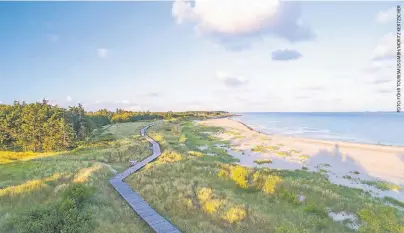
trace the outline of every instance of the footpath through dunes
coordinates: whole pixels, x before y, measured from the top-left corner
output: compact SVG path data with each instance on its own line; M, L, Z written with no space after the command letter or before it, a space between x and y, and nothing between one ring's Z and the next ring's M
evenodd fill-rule
M160 215L152 208L148 204L143 198L130 188L131 187L122 181L127 177L140 169L161 155L160 147L158 143L151 138L146 135L146 130L154 124L154 123L148 125L140 131L141 136L145 137L152 145L153 153L152 155L121 173L117 175L110 179L110 182L113 186L128 203L131 207L142 219L146 221L149 226L157 233L182 233L167 220Z

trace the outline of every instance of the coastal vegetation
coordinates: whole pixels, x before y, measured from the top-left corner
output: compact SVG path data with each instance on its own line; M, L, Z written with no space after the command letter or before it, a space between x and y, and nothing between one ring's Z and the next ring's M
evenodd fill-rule
M183 232L271 232L275 233L290 232L355 232L349 225L356 225L359 232L377 233L382 232L402 233L404 229L404 213L399 208L403 203L392 198L378 199L363 191L333 184L322 173L303 170L288 171L265 168L252 168L237 164L238 160L229 155L226 149L231 147L231 142L215 136L224 132L222 128L198 124L190 120L195 118L189 116L184 118L174 117L158 122L148 130L148 134L161 144L162 155L139 171L124 180L145 199L155 210L165 217ZM151 122L143 120L130 122L101 125L92 129L87 138L79 142L72 148L62 148L61 152L43 151L34 152L2 151L0 155L5 162L0 165L0 232L55 232L48 229L54 229L58 232L154 232L133 211L111 186L108 181L113 175L129 167L129 161L140 161L150 155L149 143L139 136L139 130ZM335 221L330 217L330 213L339 213L343 211L357 217L352 223ZM85 112L85 117L92 114Z
M51 105L45 98L42 102L32 103L28 104L24 102L15 101L13 105L0 104L0 150L14 151L37 152L62 151L75 148L85 143L89 138L94 130L102 126L114 123L123 123L150 120L173 119L178 118L185 119L213 117L227 115L229 114L225 112L167 112L163 113L159 112L134 112L118 109L114 112L104 109L93 112L86 112L81 104L77 106L71 106L66 109L55 105Z
M360 190L332 184L324 174L301 170L290 171L265 168L251 168L234 164L235 160L228 156L223 147L231 147L230 142L214 136L224 132L220 128L202 125L184 121L165 121L150 128L150 136L158 135L164 151L174 151L181 155L181 159L164 163L159 162L159 159L126 180L128 183L145 198L148 203L160 213L167 218L183 232L330 232L355 232L357 228L361 232L390 232L401 233L404 228L403 212L396 208L384 204L388 200L374 198L368 193ZM339 213L344 212L354 216L356 220L337 221L330 217L332 213ZM181 135L185 135L187 141L180 146L178 142ZM208 145L203 151L197 147ZM212 152L216 156L207 156Z
M259 164L272 163L272 160L270 159L260 159L258 160L254 160L254 163Z
M397 191L401 189L402 188L398 185L394 184L384 181L362 181L362 183L372 186L373 186L381 190L386 191L386 190Z

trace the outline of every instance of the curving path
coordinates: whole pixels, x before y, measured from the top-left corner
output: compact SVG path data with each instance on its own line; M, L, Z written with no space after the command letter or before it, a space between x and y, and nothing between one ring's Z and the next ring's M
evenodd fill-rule
M160 148L158 143L151 138L146 135L146 130L154 124L153 123L140 130L141 135L147 139L153 146L153 154L147 158L131 167L123 172L117 175L110 179L110 182L113 186L128 203L132 208L142 219L146 221L151 228L157 233L182 233L167 220L158 214L155 210L151 208L143 198L130 188L130 186L123 182L124 179L158 157L161 153Z

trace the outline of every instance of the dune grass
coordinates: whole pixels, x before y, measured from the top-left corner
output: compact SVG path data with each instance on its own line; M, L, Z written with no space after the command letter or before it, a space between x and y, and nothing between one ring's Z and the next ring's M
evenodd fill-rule
M139 122L116 125L97 131L88 143L68 153L61 153L56 155L28 160L15 161L11 163L0 165L0 232L98 232L102 233L113 232L121 233L128 232L154 232L147 224L136 215L109 183L109 179L118 171L126 169L129 165L129 160L141 160L151 154L147 142L138 137L139 131L147 122ZM64 194L70 190L75 190L80 193L76 202L75 194ZM80 200L85 201L85 205L79 204ZM91 195L84 194L91 189Z
M391 183L383 181L360 181L364 184L365 184L376 187L377 188L384 191L390 191L388 190L395 191L401 190L401 187L398 185Z
M125 180L148 201L151 206L175 225L183 232L268 232L272 233L293 232L305 233L324 232L330 233L355 232L341 223L335 222L327 216L327 211L355 213L360 220L361 231L370 233L383 232L402 233L404 224L403 213L397 209L383 205L387 200L372 199L369 194L357 189L352 189L330 183L325 175L301 170L291 171L274 170L266 168L249 168L234 164L237 160L228 155L224 147L230 147L230 142L217 139L214 135L224 130L216 127L195 125L191 122L174 120L160 123L150 128L150 135L161 143L163 154L152 163ZM88 143L71 152L43 158L21 161L0 165L0 232L44 232L50 228L59 227L65 232L117 232L153 232L144 221L139 218L107 181L117 171L121 171L129 166L128 160L141 160L149 155L148 143L138 136L138 131L145 123L137 123L114 125L97 131ZM181 134L187 139L180 143ZM206 149L202 152L199 147L206 145ZM207 156L209 152L215 156Z
M270 159L261 159L257 160L254 160L254 163L259 164L273 163L272 162L272 160Z
M7 164L20 161L25 161L34 159L47 157L54 156L55 156L62 153L60 152L56 153L56 152L43 153L29 152L23 152L5 151L0 151L0 165L3 164Z
M279 147L275 146L270 146L258 145L254 147L250 150L254 152L264 153L272 151L276 151L279 150Z
M150 134L159 136L162 143L162 149L180 154L181 158L170 162L162 163L158 161L126 179L128 183L145 198L151 206L168 219L183 232L311 232L324 232L337 233L354 231L340 222L334 222L328 215L328 211L338 212L343 211L356 214L360 219L362 232L374 233L379 232L390 232L399 233L404 225L403 214L393 207L386 207L383 200L372 198L369 194L358 189L353 189L332 184L323 174L300 170L292 171L275 170L266 168L250 168L233 164L234 160L223 150L212 145L224 144L228 146L228 142L207 136L207 131L214 135L222 129L200 125L194 126L187 122L165 122L150 129ZM205 152L215 152L216 156L194 156L192 151L198 151L198 146L210 145ZM389 225L389 231L381 231L371 225L376 221L381 225ZM179 135L186 135L187 141L182 145L178 144ZM372 215L366 212L370 208L380 216Z

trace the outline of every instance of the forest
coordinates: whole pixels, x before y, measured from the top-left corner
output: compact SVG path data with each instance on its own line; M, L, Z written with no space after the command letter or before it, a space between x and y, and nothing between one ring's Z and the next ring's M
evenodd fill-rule
M78 106L70 106L67 108L63 108L56 105L51 105L46 99L40 102L30 103L15 101L12 105L0 104L0 150L23 151L43 152L68 150L76 147L85 141L90 137L93 130L108 124L131 122L146 120L201 117L214 117L229 114L223 111L210 112L206 111L175 112L134 112L117 109L113 112L106 109L102 109L94 112L86 111L80 103Z

